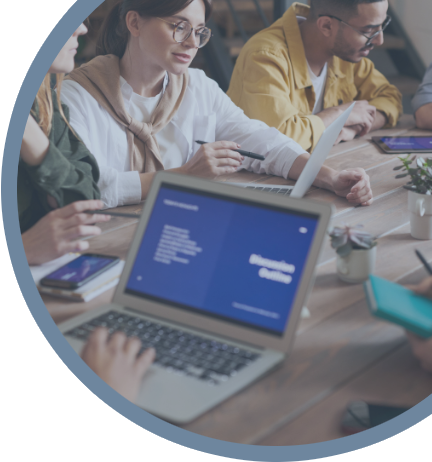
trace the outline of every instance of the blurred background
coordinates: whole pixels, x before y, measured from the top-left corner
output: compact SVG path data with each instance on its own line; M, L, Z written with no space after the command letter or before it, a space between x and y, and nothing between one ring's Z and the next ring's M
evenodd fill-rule
M412 113L410 102L420 82L427 67L432 61L432 27L430 19L432 15L432 0L390 0L390 9L389 13L392 17L392 22L385 32L384 37L385 41L383 46L373 50L369 57L375 65L403 94L404 112L408 114ZM213 15L207 26L212 29L213 36L209 43L199 51L191 66L205 70L207 75L217 81L225 92L228 88L233 67L243 45L252 35L271 24L280 17L295 2L291 0L213 0ZM108 12L118 0L106 0L88 18L89 34L80 38L80 46L76 61L79 65L92 59L95 55L96 39L100 28ZM307 4L307 0L299 2Z

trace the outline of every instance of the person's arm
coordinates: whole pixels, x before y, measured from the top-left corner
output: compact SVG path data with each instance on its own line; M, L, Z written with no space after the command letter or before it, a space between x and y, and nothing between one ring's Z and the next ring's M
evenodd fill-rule
M426 129L432 130L432 63L425 73L423 80L416 93L412 101L412 108L415 116L417 128Z
M289 68L289 58L283 50L275 52L267 50L247 53L238 60L233 75L229 89L227 93L235 104L241 108L249 118L261 120L271 127L275 127L282 133L297 142L304 150L311 151L316 145L326 127L322 119L315 115L301 116L299 110L292 103L288 79L291 78L293 70Z
M376 119L371 130L376 130L382 128L390 128L395 127L402 112L402 95L395 86L390 84L386 78L377 70L372 62L368 59L364 58L354 68L354 82L358 92L355 100L366 100L368 103L376 108Z
M406 335L410 343L414 355L419 361L423 369L429 372L432 372L432 339L424 339L406 330ZM428 277L421 282L420 284L412 286L407 287L420 295L421 295L432 299L432 277Z
M240 144L242 149L255 152L266 156L264 161L255 160L245 157L241 167L257 173L264 173L279 176L286 178L298 179L310 155L304 151L299 144L259 120L251 120L215 85L211 93L215 95L214 110L216 117L216 140L229 140ZM343 197L352 203L367 205L372 204L372 193L368 176L363 169L353 168L338 172L323 165L313 184L318 187L328 189Z
M54 101L54 110L50 138L47 138L31 115L28 119L20 152L20 166L26 171L28 180L46 212L52 210L54 203L57 207L62 207L75 201L97 199L101 196L97 184L99 173L96 161L89 151L70 129L60 114L56 101ZM67 108L63 109L67 118ZM53 95L54 100L57 96Z
M26 124L20 151L21 158L28 166L37 166L41 164L49 150L49 140L35 120L30 114Z
M415 113L415 118L417 127L421 129L428 130L432 130L432 102L431 102L420 107Z
M145 374L150 367L156 356L155 350L151 348L138 355L143 343L136 337L127 338L125 334L117 332L110 336L107 328L98 328L93 331L84 347L81 356L84 361L99 377L115 390L127 399L133 402L137 397L141 383Z
M86 236L92 236L100 234L100 228L93 225L99 222L107 222L111 217L104 215L92 215L82 213L87 210L99 210L103 207L103 203L99 200L89 200L76 202L62 208L57 209L47 214L28 230L22 234L23 245L29 265L38 265L54 259L70 252L81 252L89 249L89 242L81 239Z

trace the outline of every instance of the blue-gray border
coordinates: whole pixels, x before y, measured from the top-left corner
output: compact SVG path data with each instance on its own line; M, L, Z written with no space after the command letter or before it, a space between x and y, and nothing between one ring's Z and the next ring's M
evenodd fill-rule
M184 446L211 454L243 460L258 461L298 461L323 458L353 451L380 442L409 428L432 414L432 396L399 417L387 423L366 432L337 440L301 446L253 446L226 442L198 435L167 423L145 412L116 393L92 372L75 353L58 330L46 309L35 287L29 270L20 236L17 208L16 183L19 151L26 119L38 88L47 70L60 49L76 28L95 8L101 4L103 0L78 0L60 21L44 43L31 66L20 91L12 115L5 146L2 176L2 204L5 233L14 270L23 295L37 324L53 348L68 367L91 391L119 413L138 425L161 437Z

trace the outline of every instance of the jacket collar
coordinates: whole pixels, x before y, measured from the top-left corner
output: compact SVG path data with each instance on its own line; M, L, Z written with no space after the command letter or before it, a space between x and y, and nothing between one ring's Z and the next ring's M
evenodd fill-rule
M299 26L296 16L308 17L311 8L307 5L299 3L294 3L286 12L282 19L283 28L289 53L292 63L293 72L296 88L301 89L312 86L307 64L306 56ZM332 58L328 63L328 82L330 83L336 79L344 78L345 74L341 71L339 59Z

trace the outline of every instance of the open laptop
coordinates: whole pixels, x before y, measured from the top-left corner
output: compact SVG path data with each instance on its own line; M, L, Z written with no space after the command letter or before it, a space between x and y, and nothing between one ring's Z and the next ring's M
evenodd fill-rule
M112 332L119 330L141 339L144 348L154 346L157 353L156 360L145 377L136 404L149 412L174 423L187 423L251 383L283 361L292 346L301 309L313 284L313 275L332 212L331 206L308 200L274 196L182 175L160 172L155 177L127 258L122 275L111 304L100 307L61 324L59 328L75 351L79 354L91 330L98 326L105 326Z
M288 195L300 198L304 196L313 183L327 156L337 139L349 116L355 104L354 102L350 107L345 110L324 132L318 142L314 150L296 182L295 186L281 185L267 185L256 183L224 183L246 188L283 195Z

